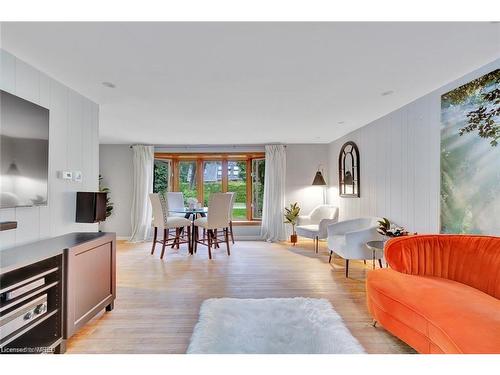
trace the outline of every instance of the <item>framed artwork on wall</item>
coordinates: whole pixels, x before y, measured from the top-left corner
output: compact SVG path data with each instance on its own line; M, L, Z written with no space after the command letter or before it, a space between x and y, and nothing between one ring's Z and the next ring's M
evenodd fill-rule
M339 182L339 195L342 197L346 197L355 198L360 197L360 174L359 151L357 146L353 141L349 141L342 146L340 151L338 160Z

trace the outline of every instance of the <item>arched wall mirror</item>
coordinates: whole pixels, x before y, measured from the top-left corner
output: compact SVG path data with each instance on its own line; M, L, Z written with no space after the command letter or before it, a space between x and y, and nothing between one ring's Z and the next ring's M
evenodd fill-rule
M344 144L340 150L338 162L339 178L339 195L342 197L360 197L360 176L359 153L357 145L354 142L350 141Z

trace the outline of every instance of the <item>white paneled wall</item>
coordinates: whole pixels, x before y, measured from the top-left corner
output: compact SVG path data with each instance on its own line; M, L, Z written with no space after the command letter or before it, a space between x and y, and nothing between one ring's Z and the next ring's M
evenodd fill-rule
M422 233L439 232L440 166L440 99L441 95L482 75L500 67L499 59L355 131L331 143L329 147L329 164L330 176L338 176L338 156L341 146L347 141L353 141L358 145L360 153L361 198L342 198L338 196L338 177L335 177L329 192L329 201L339 205L341 220L363 216L383 216L411 231Z
M75 224L75 205L76 191L96 191L98 187L99 153L98 127L99 123L99 108L96 104L5 51L0 49L0 88L13 94L50 109L49 150L49 193L48 206L8 209L0 209L0 221L14 220L18 222L18 229L0 232L0 248L5 248L47 237L54 236L74 231L97 231L97 224ZM57 172L63 170L82 171L84 181L80 183L58 179Z
M339 205L342 219L364 216L384 216L412 231L425 232L434 232L438 230L439 168L439 102L431 96L426 96L332 143L329 150L330 158L330 173L338 177L338 156L341 146L350 139L358 145L360 155L361 198L339 198L337 189L338 181L330 192L330 199Z

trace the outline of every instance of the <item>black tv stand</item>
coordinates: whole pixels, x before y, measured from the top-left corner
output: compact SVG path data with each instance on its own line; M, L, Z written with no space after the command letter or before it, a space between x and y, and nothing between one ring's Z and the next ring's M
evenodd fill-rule
M113 309L116 292L115 264L116 238L115 233L92 232L90 233L73 233L12 248L0 250L0 353L64 353L66 349L66 341L79 329L100 311ZM96 270L100 277L96 278Z

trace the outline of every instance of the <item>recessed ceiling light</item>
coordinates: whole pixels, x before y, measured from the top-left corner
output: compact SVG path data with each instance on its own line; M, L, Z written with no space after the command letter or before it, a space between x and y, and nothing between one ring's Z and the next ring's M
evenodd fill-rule
M115 88L116 86L116 85L110 82L105 81L101 83L103 84L102 85L109 88Z
M392 90L388 90L388 91L383 92L382 91L381 96L387 96L392 94L395 92Z

